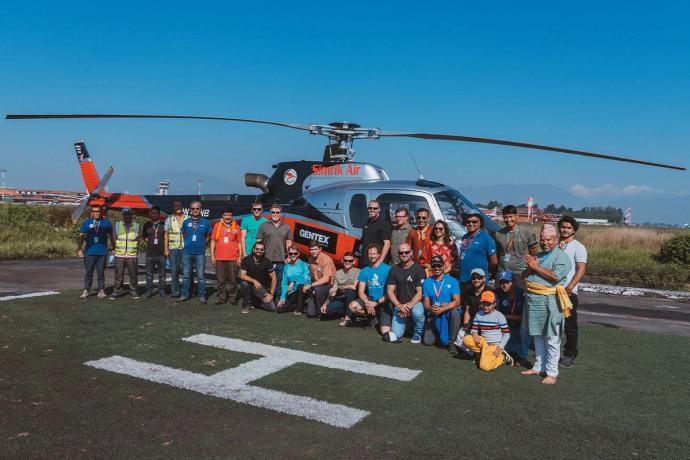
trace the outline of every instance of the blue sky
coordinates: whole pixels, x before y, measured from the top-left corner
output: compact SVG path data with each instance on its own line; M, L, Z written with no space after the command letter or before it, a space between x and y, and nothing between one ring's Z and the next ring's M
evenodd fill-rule
M690 166L686 152L690 143L690 8L681 2L580 2L566 6L555 2L419 2L267 3L252 5L212 2L192 6L189 2L68 2L6 3L0 22L0 108L3 113L157 113L248 117L308 124L345 119L386 130L439 132L510 139L628 156ZM185 193L196 186L194 179L204 174L220 179L207 181L207 192L236 191L245 171L270 172L270 165L281 160L319 158L325 140L287 129L226 123L170 121L1 121L0 126L0 168L8 169L8 185L81 189L72 148L73 141L84 138L101 171L111 164L117 169L110 188L149 193L161 173L178 178L174 190ZM395 179L417 175L407 153L412 151L426 176L462 189L463 185L555 184L590 204L649 198L660 202L690 195L690 177L687 173L520 149L437 141L389 139L355 144L359 159L382 164ZM675 209L668 208L668 221L688 220Z

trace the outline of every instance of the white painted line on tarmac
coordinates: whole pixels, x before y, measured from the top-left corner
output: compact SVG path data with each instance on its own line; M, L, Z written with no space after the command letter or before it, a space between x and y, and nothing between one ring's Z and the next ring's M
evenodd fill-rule
M369 411L251 385L250 383L280 371L297 363L304 363L368 375L406 381L414 379L421 371L335 357L212 335L201 334L181 339L187 342L258 355L262 357L212 375L206 375L117 356L87 362L83 364L96 368L193 391L203 394L310 419L341 428L349 428L370 415Z
M19 295L13 295L0 297L0 301L6 301L20 299L38 297L61 294L56 291L41 291L37 292Z
M663 323L677 325L690 326L690 322L685 321L681 321L662 319L631 315L615 314L592 312L584 310L578 310L578 316L581 312L581 314L587 316L592 316L614 318L624 319L631 320L636 320L649 321L657 323Z

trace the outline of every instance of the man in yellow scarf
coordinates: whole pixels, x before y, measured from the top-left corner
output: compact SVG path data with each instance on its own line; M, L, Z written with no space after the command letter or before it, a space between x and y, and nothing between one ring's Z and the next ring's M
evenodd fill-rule
M526 285L524 321L528 332L534 338L535 350L535 362L532 369L523 371L521 375L545 375L541 383L555 385L558 374L558 364L560 356L560 339L563 331L565 315L568 315L571 306L564 288L567 276L572 266L570 259L558 246L558 233L554 225L546 224L541 228L540 243L542 251L533 256L528 254L525 259L528 267L523 273Z

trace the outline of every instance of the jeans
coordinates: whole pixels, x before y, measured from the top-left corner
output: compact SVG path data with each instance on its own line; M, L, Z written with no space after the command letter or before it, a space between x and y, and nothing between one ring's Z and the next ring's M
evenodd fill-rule
M165 256L147 256L145 261L146 283L146 293L148 294L152 293L154 273L157 271L159 284L159 291L160 295L164 295L166 290L165 271Z
M179 297L181 289L180 286L180 281L179 279L181 271L181 267L182 249L170 249L168 258L169 260L171 271L171 295L174 297Z
M240 284L240 289L243 299L243 306L247 307L256 303L261 308L268 311L275 312L276 310L275 301L265 302L262 300L269 292L264 288L257 289L255 286L243 280Z
M541 372L545 372L548 376L557 377L559 373L558 366L560 355L560 336L533 336L535 348L535 361L532 369Z
M121 257L115 256L115 271L114 294L119 294L122 290L124 282L124 273L126 268L128 272L129 276L130 293L137 293L138 283L137 274L138 276L138 258L133 258Z
M446 315L448 332L447 340L446 344L441 338L442 336L441 331L438 330L436 324L436 316L430 315L426 318L423 339L423 344L429 346L434 345L438 342L442 346L447 346L455 341L462 324L462 313L461 308L455 308L440 314L442 315Z
M347 316L349 313L348 305L357 298L357 292L352 289L339 290L339 289L335 296L328 301L326 315L321 315L331 318L336 317Z
M277 281L275 290L274 295L275 299L280 299L282 291L282 283L284 267L285 263L278 261L279 262L272 261Z
M204 254L190 254L182 253L182 266L183 270L181 296L183 298L190 298L190 288L192 280L192 268L196 271L198 287L198 298L206 298L205 267L206 258Z
M563 355L575 358L578 353L578 332L577 315L578 299L577 294L571 294L569 297L572 304L571 316L565 319L564 331L566 339L564 347Z
M392 332L398 337L403 337L405 333L406 327L409 319L413 320L413 333L422 336L424 331L425 316L423 304L419 302L411 307L411 317L407 318L403 318L399 317L399 310L397 307L393 309L393 316L391 328Z
M105 269L108 256L106 255L87 255L84 258L85 270L84 290L90 291L92 285L94 268L96 270L97 276L97 286L98 290L104 289L105 285Z

